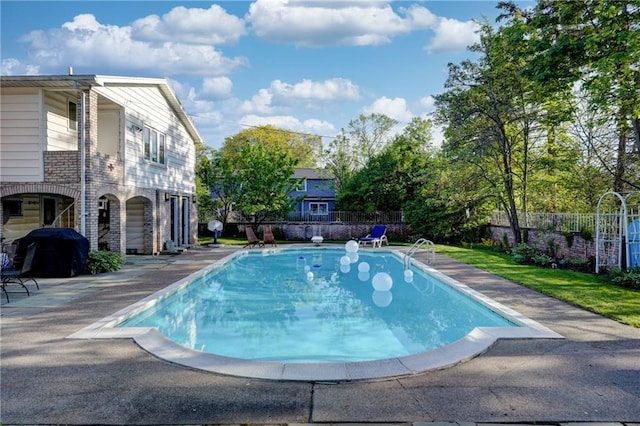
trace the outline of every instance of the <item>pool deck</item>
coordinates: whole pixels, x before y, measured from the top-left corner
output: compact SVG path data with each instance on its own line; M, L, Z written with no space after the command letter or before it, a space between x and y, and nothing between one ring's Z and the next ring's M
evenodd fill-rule
M565 339L531 339L499 340L484 354L449 368L397 378L343 383L276 381L232 377L183 367L153 357L130 340L91 340L67 339L72 334L223 257L237 249L198 247L174 256L128 256L126 264L120 272L60 279L39 279L40 290L33 289L31 297L11 292L9 305L2 294L1 313L0 423L6 424L248 424L365 423L393 424L456 423L465 425L482 424L578 424L591 422L640 425L640 331L556 300L439 255L434 267L455 279L563 335Z

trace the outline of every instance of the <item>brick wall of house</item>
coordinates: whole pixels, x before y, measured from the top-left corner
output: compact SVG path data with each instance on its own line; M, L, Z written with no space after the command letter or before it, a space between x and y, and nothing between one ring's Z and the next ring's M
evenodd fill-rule
M79 168L80 160L80 155L79 151L44 151L44 182L53 183L60 183L77 185L80 180L80 172Z

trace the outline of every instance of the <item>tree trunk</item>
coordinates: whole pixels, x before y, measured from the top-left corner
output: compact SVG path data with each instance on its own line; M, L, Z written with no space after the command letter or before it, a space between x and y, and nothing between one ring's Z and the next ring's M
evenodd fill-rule
M626 151L625 153L626 145L626 138L625 133L623 129L619 129L619 134L617 154L616 165L614 176L614 180L613 191L620 193L624 191L624 179L625 167Z

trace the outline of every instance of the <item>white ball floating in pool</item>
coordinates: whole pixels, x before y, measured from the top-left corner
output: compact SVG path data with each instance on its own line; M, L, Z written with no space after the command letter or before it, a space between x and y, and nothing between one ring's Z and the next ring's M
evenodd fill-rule
M413 271L409 270L405 270L404 273L404 278L405 282L410 283L413 281Z
M345 255L340 258L340 264L343 265L349 265L351 262L348 256Z
M380 291L387 291L391 289L393 285L393 281L391 277L388 273L384 272L380 272L375 274L372 280L372 284L375 290Z
M382 308L386 307L390 305L393 299L392 293L389 291L379 291L375 290L372 295L372 299L375 305Z
M345 250L348 252L354 252L354 253L358 251L359 245L355 240L351 240L346 243L345 244Z
M370 265L366 262L360 262L358 265L358 271L361 272L368 272L370 269Z
M306 276L309 281L313 280L314 276L313 272L307 272Z

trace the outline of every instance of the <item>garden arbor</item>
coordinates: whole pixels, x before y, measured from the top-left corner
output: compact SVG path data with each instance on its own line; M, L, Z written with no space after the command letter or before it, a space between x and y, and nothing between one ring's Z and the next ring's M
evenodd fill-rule
M596 273L603 269L640 267L640 190L624 194L616 192L606 192L599 198L596 217Z

